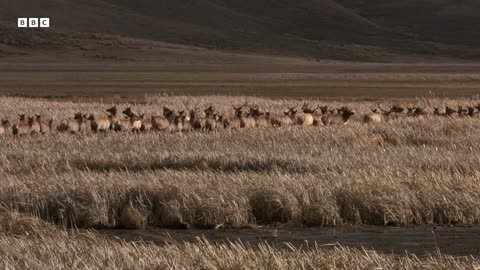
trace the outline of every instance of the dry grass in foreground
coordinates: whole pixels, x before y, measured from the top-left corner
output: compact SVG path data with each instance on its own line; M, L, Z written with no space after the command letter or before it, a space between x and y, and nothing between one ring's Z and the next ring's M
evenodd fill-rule
M413 255L406 255L400 258L381 254L374 251L354 249L339 247L320 247L312 243L310 248L305 250L297 249L285 242L288 248L283 250L276 249L266 244L255 246L246 245L240 242L232 242L225 244L213 244L202 238L194 243L187 243L167 244L163 246L154 245L143 242L129 242L109 240L90 232L72 232L68 233L28 217L24 217L16 213L3 213L0 217L0 226L7 229L0 230L0 268L5 269L450 269L478 269L480 261L472 257L455 257L440 255L419 258ZM31 223L28 227L36 229L34 234L19 233L15 226L25 227L27 223ZM6 223L14 226L4 227Z
M478 165L480 158L480 118L427 117L401 119L374 125L353 121L346 126L262 128L246 130L225 130L209 133L193 132L180 135L155 132L144 134L113 133L96 135L79 135L61 134L20 138L5 136L0 138L0 204L9 209L36 216L53 223L82 228L103 227L141 229L147 226L185 228L191 227L212 228L217 226L236 227L257 224L289 223L293 226L311 225L334 226L346 224L395 225L402 226L424 224L480 224L480 173ZM77 104L15 98L1 98L0 115L13 119L18 112L37 113L58 119L77 111L97 113L111 104L85 103ZM268 107L276 114L287 106L301 101L252 98L198 97L194 105L201 107L213 102L219 110L230 112L232 103L244 101ZM164 105L179 109L186 105L193 105L189 97L159 97L150 99L149 104L136 106L136 110L151 113L159 112ZM405 101L402 105L427 107L463 104L477 104L478 100L431 99ZM364 102L337 103L329 102L333 106L349 105L359 114L379 104ZM382 102L381 106L388 107L390 102Z

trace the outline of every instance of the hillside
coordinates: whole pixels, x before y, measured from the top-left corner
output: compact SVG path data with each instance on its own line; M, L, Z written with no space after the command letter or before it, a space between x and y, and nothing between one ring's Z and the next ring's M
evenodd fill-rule
M314 59L370 60L381 61L399 55L436 55L460 58L474 58L480 55L476 47L480 42L480 29L471 26L480 24L480 4L472 0L408 0L397 2L354 0L302 0L298 1L276 0L183 0L167 1L145 0L134 1L126 0L0 0L0 50L7 51L23 45L29 46L31 40L37 40L38 31L18 30L15 25L17 17L51 17L52 25L49 31L55 43L59 35L68 43L69 37L78 33L96 33L116 35L123 37L190 45L212 49L282 55L299 56ZM5 32L9 32L9 37L5 39Z

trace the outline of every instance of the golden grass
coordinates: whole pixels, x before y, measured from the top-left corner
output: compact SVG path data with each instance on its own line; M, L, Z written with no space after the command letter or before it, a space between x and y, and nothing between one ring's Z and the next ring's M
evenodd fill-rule
M72 227L120 227L142 228L146 226L185 228L189 227L212 228L218 226L243 226L256 223L263 224L289 223L293 226L306 225L336 226L346 224L392 225L441 224L480 224L480 172L478 168L480 118L453 118L431 117L405 119L374 125L362 124L360 114L379 104L368 102L346 102L357 112L356 119L348 125L339 127L305 127L261 128L233 131L223 130L211 133L191 132L180 135L166 133L77 135L59 134L21 138L10 136L1 137L0 168L0 202L4 207L40 217L47 221ZM134 110L158 115L163 105L180 109L214 103L218 110L231 113L231 103L240 104L245 101L267 107L278 113L288 105L303 102L299 100L274 100L249 97L230 98L226 97L149 97L149 104L134 106ZM19 98L1 98L0 115L13 119L18 112L39 113L58 120L79 111L98 114L111 104L54 102ZM420 105L429 108L439 105L476 104L478 99L422 99L404 101L401 105ZM128 204L134 209L127 216L125 208ZM345 104L338 102L328 102L335 108ZM382 106L387 107L391 103L383 101ZM311 103L326 103L310 99Z

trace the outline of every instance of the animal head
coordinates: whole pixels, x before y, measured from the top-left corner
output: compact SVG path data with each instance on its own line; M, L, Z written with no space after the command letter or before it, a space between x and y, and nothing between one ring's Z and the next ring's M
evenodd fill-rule
M390 110L390 112L397 113L403 113L405 110L406 109L398 105L393 105Z
M439 108L438 107L434 107L434 115L439 115L440 113L439 112Z
M214 107L212 106L214 105L211 105L205 109L204 112L207 117L209 117L213 116L213 115L215 111Z
M31 126L34 122L35 121L34 117L28 117L28 124Z
M135 116L135 114L131 109L131 107L126 108L124 111L122 111L123 114L129 117L131 117Z
M95 120L95 116L92 114L90 114L87 119L87 120L94 121Z
M247 105L248 103L247 101L246 103L240 106L241 107L235 107L233 104L232 106L235 111L235 116L237 117L241 117L242 115L242 111L243 107Z
M41 120L41 115L39 114L35 114L35 116L37 120Z
M25 121L25 114L19 114L20 121Z
M81 114L83 113L77 112L79 113L75 113L74 118L76 120L83 120L84 119L84 115Z
M166 107L163 107L163 115L167 118L169 118L174 115L174 111Z
M451 115L457 112L457 111L452 108L448 106L447 105L445 111L447 115Z
M423 115L428 113L424 110L424 109L420 107L416 107L414 111L414 114L417 115Z
M260 111L259 107L257 106L253 107L250 107L250 114L255 117L258 117L264 115L265 113Z
M305 102L302 107L302 111L305 113L310 113L312 114L320 108L318 105L318 107L314 109L309 106L309 105L310 104Z
M342 117L343 118L346 120L347 120L352 116L356 113L355 112L347 107L341 107L343 108L339 109L338 110Z
M8 120L2 120L1 122L3 127L10 127L11 125L10 121Z
M297 112L296 108L298 107L298 104L293 107L288 108L288 112L289 111L291 116L294 116Z
M105 111L109 113L112 115L116 115L117 114L117 110L116 106L114 106L110 108Z

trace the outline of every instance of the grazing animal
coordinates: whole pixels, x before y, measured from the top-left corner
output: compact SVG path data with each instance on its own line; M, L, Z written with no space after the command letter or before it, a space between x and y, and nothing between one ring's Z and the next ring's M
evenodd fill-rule
M0 136L3 135L8 132L8 130L11 128L11 124L9 120L3 120L1 121L0 130Z
M20 119L18 123L12 126L12 133L17 136L25 136L30 134L31 130L31 125L30 121L25 120L25 115L23 114L19 114Z
M344 125L348 123L351 116L355 114L353 111L346 107L342 107L339 111L340 114L336 114L324 115L322 118L322 123L327 126L328 125Z

